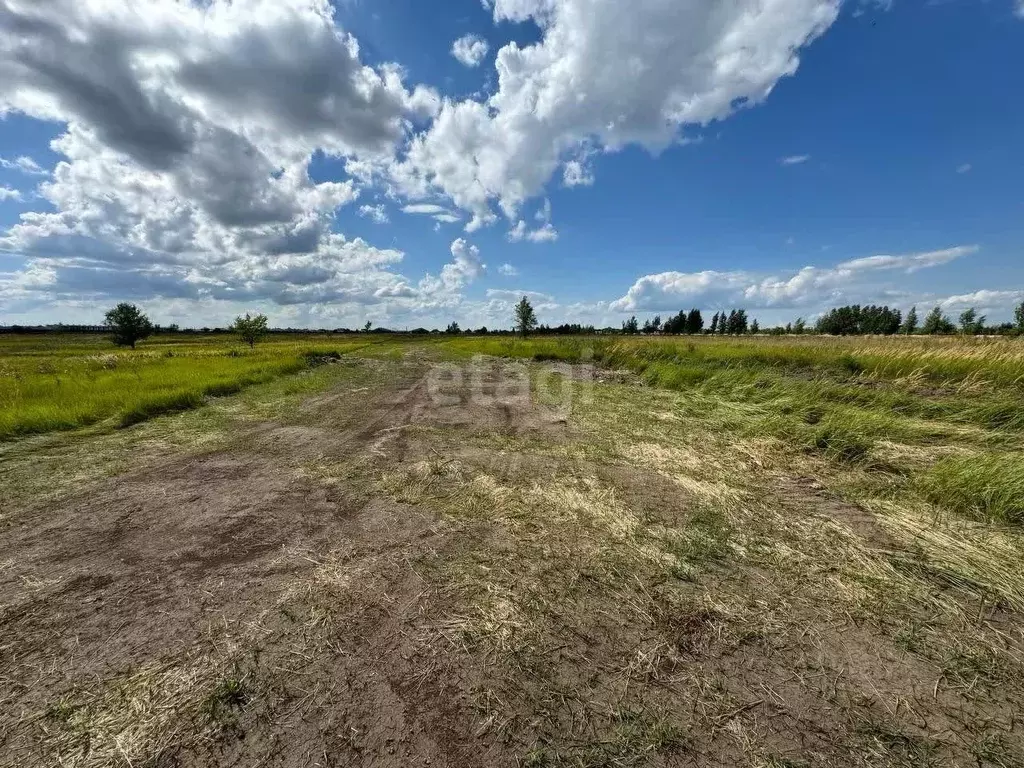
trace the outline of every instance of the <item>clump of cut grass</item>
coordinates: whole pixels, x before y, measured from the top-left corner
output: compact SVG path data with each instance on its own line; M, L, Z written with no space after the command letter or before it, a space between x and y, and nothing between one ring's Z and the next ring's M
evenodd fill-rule
M1000 523L1018 525L1024 523L1024 456L1008 454L979 454L966 457L951 457L939 461L916 481L918 488L929 501L958 514L977 519Z

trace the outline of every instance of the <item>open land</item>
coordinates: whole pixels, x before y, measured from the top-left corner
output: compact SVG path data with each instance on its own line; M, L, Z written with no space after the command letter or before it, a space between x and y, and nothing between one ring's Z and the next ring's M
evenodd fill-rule
M1015 338L539 338L355 335L272 338L249 351L226 337L158 337L130 352L91 337L0 337L0 766L1024 766L1024 407L1024 344Z

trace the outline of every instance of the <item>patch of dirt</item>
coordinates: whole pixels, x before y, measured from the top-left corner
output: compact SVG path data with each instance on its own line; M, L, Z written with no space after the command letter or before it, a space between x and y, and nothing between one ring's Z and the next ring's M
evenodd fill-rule
M51 736L61 730L43 714L64 696L73 698L154 664L173 664L198 650L241 642L246 683L255 689L237 723L210 742L197 723L184 723L181 741L160 751L159 765L249 765L271 758L281 765L491 765L501 748L480 745L473 736L476 723L461 691L462 675L438 648L422 647L414 628L438 608L415 571L415 561L445 544L437 515L368 496L360 484L322 484L294 471L310 459L356 460L368 452L382 432L402 427L430 405L424 379L405 382L398 376L394 388L368 396L327 396L312 404L319 425L263 424L240 436L229 451L175 460L114 479L101 488L19 516L3 533L2 550L11 567L0 570L0 676L4 681L0 719L0 765L51 764L71 759L105 765L103 758L57 751ZM323 651L310 655L310 642Z
M890 551L900 549L899 543L878 523L873 514L854 505L835 498L827 494L823 485L810 477L783 478L776 488L777 495L785 505L824 516L841 524L865 541L872 548Z

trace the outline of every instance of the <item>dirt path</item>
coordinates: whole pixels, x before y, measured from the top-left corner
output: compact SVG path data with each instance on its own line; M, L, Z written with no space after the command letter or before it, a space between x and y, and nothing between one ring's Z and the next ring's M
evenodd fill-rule
M426 610L430 600L411 565L419 555L444 543L435 515L368 495L359 484L323 483L302 468L335 462L351 466L374 455L376 444L399 431L426 408L426 383L421 369L410 374L396 367L397 377L385 392L350 394L343 389L308 400L302 408L319 425L262 424L238 436L230 450L169 460L146 470L118 477L96 490L22 516L3 535L3 569L0 573L0 678L3 682L0 722L0 763L14 766L33 763L110 764L156 755L158 764L241 763L269 754L285 765L350 764L353 757L367 764L480 764L480 751L449 714L459 703L432 696L453 683L433 678L428 664L415 688L396 689L390 681L404 678L402 627ZM218 711L217 688L239 677L245 689ZM261 725L245 740L233 706ZM301 654L320 643L334 651L304 660ZM329 614L330 627L317 626L316 610ZM347 428L351 409L360 411L356 426ZM350 590L346 574L358 574L360 583ZM136 707L133 713L116 712L122 704ZM237 728L239 739L224 736Z

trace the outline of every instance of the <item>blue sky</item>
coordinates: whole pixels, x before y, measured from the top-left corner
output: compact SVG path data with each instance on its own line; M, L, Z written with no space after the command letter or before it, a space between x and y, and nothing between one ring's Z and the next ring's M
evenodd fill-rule
M1013 0L864 3L829 0L744 0L731 4L643 0L627 5L601 0L458 0L438 5L404 0L249 0L169 3L58 2L0 13L0 167L0 322L94 322L116 300L135 300L161 322L224 324L241 311L264 310L275 324L313 327L363 324L509 326L515 295L529 290L543 320L618 325L625 316L741 306L764 324L782 323L844 302L942 305L952 315L971 305L1001 321L1024 299L1024 107L1016 96L1024 61L1024 7Z

